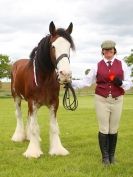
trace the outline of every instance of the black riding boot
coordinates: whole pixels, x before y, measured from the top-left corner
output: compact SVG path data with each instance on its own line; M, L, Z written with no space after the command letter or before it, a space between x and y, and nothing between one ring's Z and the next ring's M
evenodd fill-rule
M109 152L108 154L109 146L108 134L104 134L100 132L99 132L98 136L99 140L99 144L102 155L102 162L106 165L110 164L109 157Z
M115 158L114 158L116 146L117 140L117 135L119 134L115 133L117 134L109 134L109 157L110 163L115 163Z

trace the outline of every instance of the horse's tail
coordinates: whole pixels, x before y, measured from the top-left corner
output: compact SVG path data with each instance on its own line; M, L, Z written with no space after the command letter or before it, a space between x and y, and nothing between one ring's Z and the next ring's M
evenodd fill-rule
M38 47L35 47L30 54L29 58L30 56L30 59L33 59L35 57L36 53Z

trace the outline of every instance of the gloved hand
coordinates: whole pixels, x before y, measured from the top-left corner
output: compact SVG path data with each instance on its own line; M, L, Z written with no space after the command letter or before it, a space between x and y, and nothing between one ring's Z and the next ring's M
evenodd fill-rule
M78 87L77 80L72 80L71 85L72 86L74 90L78 89Z
M118 77L115 77L113 80L114 85L118 86L119 87L123 84L122 80Z

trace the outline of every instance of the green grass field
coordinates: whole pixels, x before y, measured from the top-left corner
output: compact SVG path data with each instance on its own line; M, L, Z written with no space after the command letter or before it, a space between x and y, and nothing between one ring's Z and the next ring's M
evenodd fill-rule
M101 158L98 143L97 137L98 127L94 109L93 96L82 96L78 97L79 103L78 109L74 112L67 111L62 107L62 103L61 101L58 113L58 121L60 128L62 144L69 150L70 153L71 154L65 157L59 156L55 156L51 157L48 153L49 147L49 113L47 108L43 107L39 110L38 115L42 139L41 146L44 153L45 154L38 159L27 159L21 155L27 149L28 142L26 141L22 143L15 143L11 141L11 137L15 129L16 123L14 111L15 111L13 101L11 98L0 98L0 177L132 177L133 175L133 118L132 120L133 112L133 95L126 95L125 98L122 117L120 125L118 142L117 147L116 156L117 154L117 164L108 167L104 167L101 163ZM27 103L23 102L22 106L23 116L26 124L27 110Z

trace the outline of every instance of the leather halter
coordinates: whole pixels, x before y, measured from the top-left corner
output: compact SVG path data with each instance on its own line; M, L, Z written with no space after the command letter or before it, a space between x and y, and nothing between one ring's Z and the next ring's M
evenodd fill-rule
M57 68L58 63L63 59L61 58L65 58L64 57L68 58L69 64L70 62L70 60L68 54L62 54L56 59L55 68L56 70ZM38 84L36 74L36 70L35 59L36 55L33 60L33 69L35 82L36 86L38 86Z
M68 54L63 54L59 56L56 60L55 68L57 69L57 66L58 64L62 59L63 58L65 57L68 58L69 64L70 62L70 60Z

